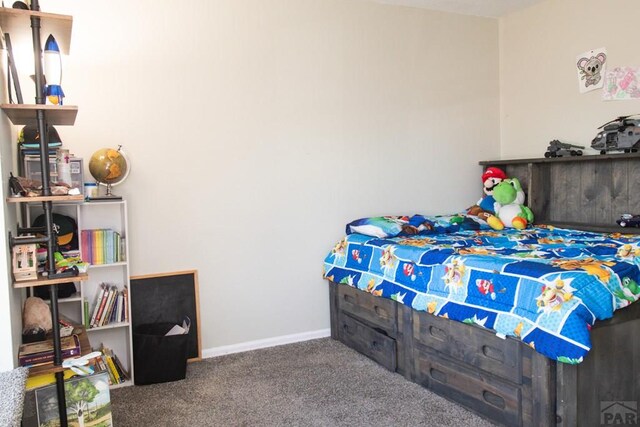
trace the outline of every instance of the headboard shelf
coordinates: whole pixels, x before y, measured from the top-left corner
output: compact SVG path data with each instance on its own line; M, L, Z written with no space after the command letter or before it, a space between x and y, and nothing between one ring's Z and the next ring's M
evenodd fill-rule
M589 231L603 233L611 233L634 234L640 234L640 228L630 227L625 228L615 224L614 225L608 224L589 224L574 222L567 222L547 221L543 224L560 228L573 229L579 229L585 231ZM536 220L537 225L543 223Z
M597 155L575 156L570 156L550 158L511 159L501 160L490 160L480 161L479 164L483 166L494 166L520 164L527 164L531 163L535 164L544 163L590 162L611 160L630 159L640 159L640 153L619 153L615 154Z
M553 224L562 227L601 232L639 233L634 229L620 227L615 223L623 213L640 214L640 154L636 153L540 159L522 159L487 161L478 162L482 167L495 166L502 168L508 176L518 178L528 196L527 203L534 212L536 223Z

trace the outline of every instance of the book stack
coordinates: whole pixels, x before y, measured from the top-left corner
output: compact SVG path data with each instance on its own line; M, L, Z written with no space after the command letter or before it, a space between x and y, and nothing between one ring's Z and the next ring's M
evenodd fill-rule
M121 262L125 260L125 251L123 250L125 245L125 239L116 231L109 229L95 229L91 230L82 230L81 237L82 242L81 247L83 256L83 260L88 262L93 265L105 264L109 264L117 262Z
M19 346L18 359L20 366L37 366L52 363L54 359L53 341L50 339L43 341L25 344ZM63 359L80 356L81 352L79 339L77 335L72 335L61 338L61 351Z
M91 317L88 316L88 310L85 310L85 327L90 328L95 328L104 326L113 323L128 322L128 290L126 285L123 290L119 290L116 286L102 283L99 287L97 292Z
M119 384L122 383L128 379L128 375L116 355L108 348L103 345L101 349L102 355L96 359L96 364L101 371L106 371L109 376L109 385Z

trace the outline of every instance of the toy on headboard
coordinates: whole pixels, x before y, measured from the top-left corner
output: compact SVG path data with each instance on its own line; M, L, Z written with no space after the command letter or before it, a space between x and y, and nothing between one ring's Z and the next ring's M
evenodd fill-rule
M493 190L493 196L496 201L495 210L498 217L506 227L512 227L521 230L526 228L527 224L533 222L533 214L530 208L524 205L525 198L525 194L519 181L516 177L501 181Z
M493 194L495 187L506 178L505 172L499 168L495 167L490 167L482 174L483 189L484 195L477 203L477 204L468 209L467 214L475 216L485 221L493 228L499 230L504 227L495 215L495 200Z

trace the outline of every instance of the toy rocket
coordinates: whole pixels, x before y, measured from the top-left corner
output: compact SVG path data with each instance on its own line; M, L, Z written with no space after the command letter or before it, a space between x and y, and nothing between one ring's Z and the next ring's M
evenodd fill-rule
M49 102L55 105L62 105L64 94L61 85L61 80L62 68L60 51L56 39L50 34L45 42L44 53L44 71L46 82L45 94Z

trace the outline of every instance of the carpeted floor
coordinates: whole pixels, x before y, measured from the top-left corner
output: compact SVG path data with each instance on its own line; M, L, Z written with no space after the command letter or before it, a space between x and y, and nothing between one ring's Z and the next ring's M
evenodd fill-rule
M327 338L209 359L188 365L187 380L163 384L122 388L111 392L114 426L402 426L491 426L488 422L464 409L385 369L356 352L333 340Z

